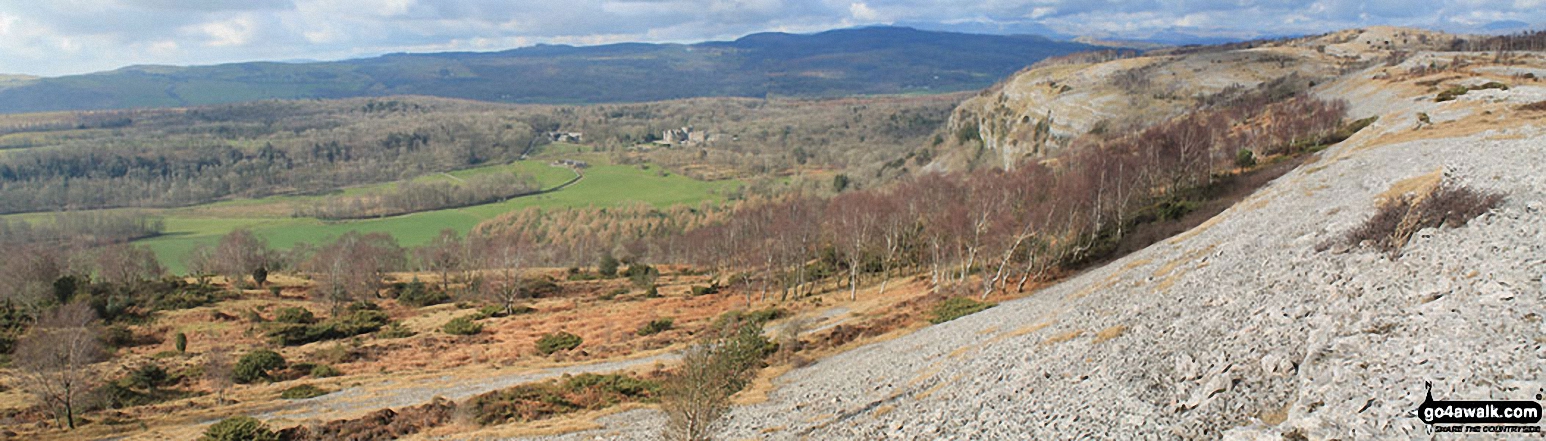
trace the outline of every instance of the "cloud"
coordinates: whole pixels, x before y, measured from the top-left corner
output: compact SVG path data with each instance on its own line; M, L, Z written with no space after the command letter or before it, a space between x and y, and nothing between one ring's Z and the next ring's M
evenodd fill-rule
M1134 38L1180 32L1194 35L1237 38L1323 32L1342 28L1386 24L1470 32L1546 25L1546 0L1470 0L1415 7L1411 0L1137 0L1133 1L1049 0L567 0L563 1L509 0L52 0L0 2L0 72L56 75L105 70L133 64L205 64L266 59L337 59L406 51L495 50L539 43L592 44L626 41L685 42L731 38L762 31L810 32L857 25L895 23L938 29L1010 33L1032 32Z
M197 26L197 30L205 34L210 38L204 44L213 47L228 47L248 45L251 41L254 33L254 25L251 19L243 18L235 18L230 20L208 23Z
M876 22L881 20L880 14L863 2L856 2L851 4L849 10L852 17L857 20L864 22Z

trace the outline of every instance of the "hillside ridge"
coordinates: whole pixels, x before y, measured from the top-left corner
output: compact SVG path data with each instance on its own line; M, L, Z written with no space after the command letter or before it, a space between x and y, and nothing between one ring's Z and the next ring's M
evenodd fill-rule
M690 44L621 43L595 46L541 45L494 52L394 53L370 58L308 63L255 62L200 66L132 66L106 72L51 78L28 79L9 86L0 81L0 113L192 106L270 99L316 99L398 95L421 95L515 103L560 104L651 101L710 96L756 97L781 96L813 97L962 91L980 88L1042 58L1098 48L1084 43L1053 41L1042 37L965 34L894 27L868 27L807 34L757 33L736 40Z

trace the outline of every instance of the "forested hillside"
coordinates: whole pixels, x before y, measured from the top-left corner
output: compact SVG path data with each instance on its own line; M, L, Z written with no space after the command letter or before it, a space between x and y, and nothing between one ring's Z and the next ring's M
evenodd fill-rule
M737 40L686 45L630 43L582 47L546 45L497 52L401 54L345 61L308 63L257 62L195 67L135 66L94 74L23 80L0 90L0 112L193 106L265 99L336 98L414 94L513 103L566 103L636 102L712 96L757 97L825 97L867 94L931 93L979 89L1039 59L1095 48L1081 43L1059 42L1033 36L997 36L924 31L907 28L873 27L830 31L808 35L775 33L753 34Z

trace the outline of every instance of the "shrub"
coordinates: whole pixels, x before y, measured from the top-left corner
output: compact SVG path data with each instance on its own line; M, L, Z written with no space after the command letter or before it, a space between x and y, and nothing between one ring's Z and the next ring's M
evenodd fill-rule
M694 286L690 289L693 296L697 296L714 294L718 293L719 289L718 285L711 285L707 286Z
M377 304L373 302L365 300L361 300L349 304L346 308L346 312L376 311L380 311L382 308Z
M581 337L564 331L560 331L556 333L545 334L538 339L535 345L538 352L545 356L559 351L565 351L573 349L581 345L583 341Z
M929 321L934 324L942 323L996 306L996 304L987 302L982 302L966 297L952 297L936 305L932 312L932 316Z
M597 271L601 276L610 278L616 276L620 262L615 258L609 254L601 256L597 266Z
M200 441L279 441L278 434L269 429L263 422L248 416L233 416L218 422L206 429Z
M1396 258L1414 233L1424 228L1447 226L1452 228L1463 226L1470 220L1497 206L1504 199L1502 194L1479 191L1456 186L1448 182L1442 182L1424 193L1413 195L1406 195L1383 204L1370 219L1348 233L1344 240L1350 246L1360 246L1366 243Z
M532 421L581 410L597 410L624 402L650 401L659 393L660 385L656 382L627 375L615 374L591 374L587 373L542 382L525 384L476 396L469 402L476 422L487 425L515 421Z
M182 353L186 352L187 340L186 335L182 332L177 332L174 336L174 346L177 352Z
M133 332L124 325L120 324L116 324L102 328L102 332L101 340L109 346L116 348L133 346L134 340Z
M1257 162L1252 151L1248 149L1241 149L1236 152L1235 165L1241 168L1249 168L1255 166Z
M243 384L272 379L270 375L271 371L284 368L287 363L280 354L266 349L259 349L242 356L232 370L232 381Z
M661 318L649 322L639 328L636 332L638 336L646 336L656 334L671 329L675 321L671 318Z
M748 311L736 310L729 311L719 316L714 323L714 328L724 329L744 323L760 327L771 321L784 317L789 313L781 308L771 307L765 309Z
M195 286L184 287L155 296L153 302L155 310L172 310L189 309L210 304L218 300L217 296L218 292L211 289L202 289Z
M480 308L477 312L470 316L474 320L479 320L487 318L496 318L509 316L512 311L514 315L528 314L536 311L536 309L526 305L514 305L508 308L501 305L489 305Z
M1509 86L1503 83L1495 81L1490 81L1479 86L1473 87L1470 89L1473 90L1495 89L1504 90L1509 90Z
M283 399L303 399L312 398L328 394L330 391L308 384L303 384L291 387L283 391L280 396Z
M1459 96L1466 94L1470 89L1463 86L1453 86L1437 94L1434 102L1442 102L1454 100Z
M274 343L287 346L334 339L346 338L379 330L390 322L390 318L383 312L364 308L352 308L349 313L313 324L286 323L282 322L272 324L268 326L267 334Z
M316 364L309 371L309 376L316 378L324 378L340 376L341 372L329 365L323 364Z
M401 304L413 307L424 307L444 303L450 301L450 297L443 291L430 289L426 284L416 279L406 285L397 296L397 301Z
M491 318L505 317L508 309L504 306L498 305L488 305L480 308L474 316L473 320L479 320L485 318Z
M276 313L274 321L281 323L304 324L310 324L316 321L315 315L308 309L301 307L288 307L279 309Z
M658 291L657 286L652 284L648 288L645 293L645 298L657 298L661 297Z
M170 383L171 377L163 368L153 363L144 365L130 373L127 378L127 382L130 386L153 391L158 388Z
M730 396L744 388L763 364L763 359L775 349L763 336L761 327L742 324L715 340L701 342L688 349L682 356L682 366L663 382L660 392L661 407L667 416L667 439L692 440L710 439L722 422L722 417L730 407Z
M623 275L631 280L634 285L641 288L651 286L660 275L659 271L652 266L640 264L629 265Z
M447 334L456 335L472 335L480 333L482 329L482 324L476 322L470 317L459 317L449 321L443 326L442 330Z

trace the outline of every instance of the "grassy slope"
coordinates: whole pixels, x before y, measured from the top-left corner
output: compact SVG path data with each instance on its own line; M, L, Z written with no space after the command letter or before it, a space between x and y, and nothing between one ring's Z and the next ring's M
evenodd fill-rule
M426 243L446 227L465 234L481 222L509 211L533 207L550 208L592 206L615 206L631 202L647 203L658 207L722 200L721 194L741 184L737 181L699 181L675 174L659 176L657 166L645 170L632 166L606 164L600 155L581 155L594 166L585 171L584 179L560 191L478 206L424 212L382 219L339 222L326 222L312 218L290 218L289 204L316 198L289 196L226 202L161 211L166 223L166 235L138 242L151 248L173 273L185 272L184 258L198 245L213 244L221 236L237 228L249 228L278 248L287 249L298 243L321 243L349 231L391 233L404 247ZM573 177L567 169L548 166L547 154L534 159L504 166L483 167L450 173L460 177L506 169L514 169L535 175L544 188L551 188ZM427 175L419 179L446 179L444 175ZM349 189L351 193L365 190Z

